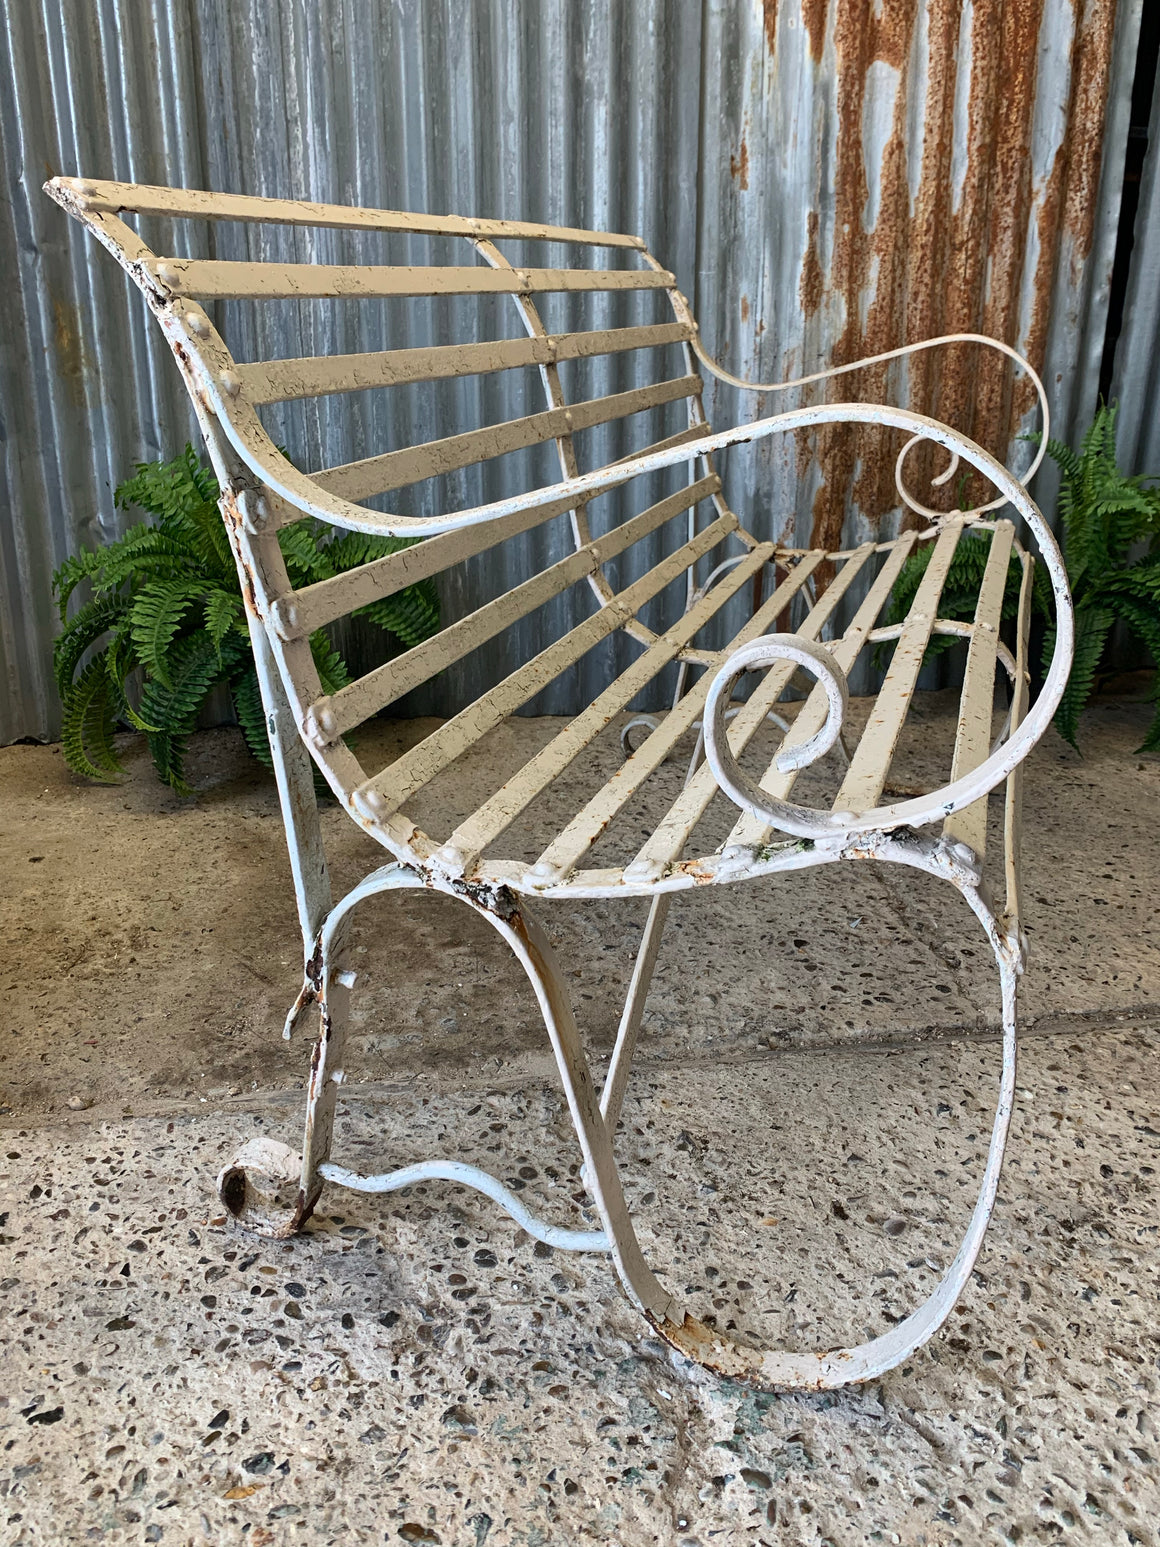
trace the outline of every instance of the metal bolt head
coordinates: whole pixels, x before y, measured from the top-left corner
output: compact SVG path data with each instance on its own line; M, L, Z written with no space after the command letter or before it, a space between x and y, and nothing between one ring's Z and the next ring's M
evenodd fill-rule
M170 289L176 289L180 284L180 272L169 263L161 263L156 270L156 275L159 281Z
M337 731L337 720L333 710L327 707L317 711L315 718L317 727L322 736L328 740L333 739Z
M74 178L70 180L70 187L75 194L81 197L92 197L96 192L96 188L92 183L80 178Z
M189 329L194 335L200 338L206 338L210 332L210 324L208 319L202 312L192 310L186 313L186 322Z
M241 389L242 384L240 376L234 370L226 369L219 374L218 381L223 392L230 397L236 397Z

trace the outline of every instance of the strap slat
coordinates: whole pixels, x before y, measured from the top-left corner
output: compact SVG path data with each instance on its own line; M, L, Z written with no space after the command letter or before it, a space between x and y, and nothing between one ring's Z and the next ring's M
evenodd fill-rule
M721 517L623 591L597 613L567 633L443 725L355 792L381 819L392 812L510 714L521 707L594 646L634 616L641 607L722 540L732 530L729 522Z
M57 178L79 197L86 209L175 217L352 229L366 229L418 234L527 239L577 243L589 246L642 248L643 240L633 235L554 226L539 223L433 215L313 202L104 181ZM78 184L87 191L77 194Z
M536 866L546 874L568 874L652 773L657 769L702 712L714 673L710 669L667 715L661 723L574 818L541 855ZM729 651L759 636L788 604L825 557L819 552L805 556L730 643Z
M684 342L692 331L682 322L662 325L395 351L280 360L240 364L236 368L250 402L264 403L479 374Z
M675 285L675 277L667 271L597 269L539 269L499 270L481 266L340 265L161 258L143 261L143 266L161 286L174 294L210 299L295 299L361 297L404 297L495 293L520 294L548 292L624 291L665 288Z
M963 528L962 519L954 518L942 528L900 634L891 662L867 725L835 801L835 810L858 813L874 808L884 787L933 628L943 586Z
M950 780L952 784L981 765L988 755L991 747L995 680L1002 608L1015 529L1009 521L998 521L995 526L978 599L965 670ZM968 844L981 859L985 851L988 803L986 796L949 816L944 823L945 836Z
M915 534L909 533L895 544L842 638L830 648L840 670L849 675L873 629L915 541ZM801 745L821 729L828 712L828 701L823 688L815 686L800 709L778 752ZM769 840L771 829L749 813L743 813L730 833L725 846L761 844ZM798 774L797 770L782 774L772 762L760 784L761 789L779 799L787 799Z
M1004 821L1005 875L1005 916L1009 927L1016 928L1021 917L1021 870L1022 790L1025 762L1020 761L1008 777L1006 787ZM1024 718L1029 700L1029 675L1028 666L1033 588L1034 556L1021 551L1023 573L1020 591L1017 624L1016 671L1012 689L1010 734L1014 735Z
M539 413L320 471L311 475L320 488L354 502L499 456L700 393L702 386L700 378L692 375Z
M711 766L703 761L632 862L660 869L679 859L692 832L719 790ZM735 756L739 757L775 705L797 669L793 662L773 665L738 711L728 728L729 744ZM799 637L816 641L839 604L874 552L874 543L866 543L844 565L795 633Z
M710 477L697 486L686 487L610 531L444 629L439 634L372 671L331 696L327 704L335 720L334 738L341 736L460 659L642 539L714 491L718 480Z
M765 546L751 553L649 647L643 654L513 777L458 827L448 845L463 855L468 869L519 815L522 810L571 764L625 706L655 678L770 558Z

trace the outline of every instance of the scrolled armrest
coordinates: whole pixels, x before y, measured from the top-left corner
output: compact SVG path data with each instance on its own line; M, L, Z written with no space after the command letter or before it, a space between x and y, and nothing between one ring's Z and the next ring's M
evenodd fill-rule
M733 652L719 669L710 686L704 716L705 752L717 783L735 804L771 825L802 838L831 837L848 827L848 814L817 811L775 799L755 784L739 765L728 743L727 713L734 684L746 672L789 660L811 672L825 688L828 701L827 721L808 741L784 749L775 759L776 770L785 773L806 767L826 754L839 738L848 703L847 677L825 646L787 633L759 637Z

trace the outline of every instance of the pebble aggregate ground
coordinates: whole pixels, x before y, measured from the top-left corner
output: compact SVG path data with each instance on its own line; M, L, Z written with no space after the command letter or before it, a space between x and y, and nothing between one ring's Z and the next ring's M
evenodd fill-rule
M1142 717L1137 706L1097 711L1084 762L1042 753L1028 780L1029 879L1039 943L1029 971L1018 1102L998 1206L975 1277L947 1328L900 1369L866 1388L816 1396L771 1395L708 1379L648 1336L602 1258L550 1252L475 1193L436 1183L378 1200L329 1190L307 1232L289 1243L250 1238L217 1211L212 1178L244 1139L263 1133L296 1144L301 1040L284 1049L273 1023L294 970L283 897L260 887L276 860L266 791L235 773L170 829L140 770L121 791L87 791L54 773L49 748L0 752L11 822L1 843L16 879L4 924L28 973L10 993L0 1116L0 1543L391 1543L547 1547L580 1541L693 1547L796 1544L1138 1543L1160 1547L1160 1126L1156 827L1160 767L1129 757ZM617 1143L646 1256L696 1313L747 1338L808 1348L882 1332L930 1291L965 1228L983 1162L999 1068L991 982L967 921L928 917L921 894L892 900L889 878L844 874L765 917L700 976L679 971L699 939L691 914L668 957ZM447 1153L493 1169L548 1219L577 1224L585 1203L568 1122L510 968L488 955L472 977L473 936L418 914L399 923L390 964L369 965L356 1083L340 1108L335 1155L362 1170ZM579 1004L598 1048L636 938L609 909L576 948L565 909L560 950L577 950ZM816 982L869 973L864 1015L816 1011ZM122 937L98 960L102 866L128 898ZM35 855L61 874L50 902L24 876ZM421 1007L383 1030L403 975ZM453 965L441 984L424 952L442 943ZM441 1058L424 1042L446 1021Z

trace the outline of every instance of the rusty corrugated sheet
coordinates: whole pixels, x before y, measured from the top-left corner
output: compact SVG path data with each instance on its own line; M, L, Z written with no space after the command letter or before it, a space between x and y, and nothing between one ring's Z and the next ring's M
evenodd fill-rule
M992 6L956 1L767 0L757 9L711 4L707 18L705 118L727 143L706 151L702 179L697 305L710 351L741 374L763 380L790 377L938 333L990 332L1023 352L1047 376L1057 433L1082 425L1094 407L1140 7L1101 0L1022 0ZM843 428L817 433L791 453L772 446L755 452L736 500L758 499L772 486L775 518L792 514L799 542L833 544L851 521L859 536L897 518L892 461ZM966 430L999 456L1027 454L1014 438L1031 423L1032 394L998 363L965 345L870 370L827 387L830 396L898 394ZM735 392L717 387L714 420L741 411Z
M990 328L1046 365L1060 429L1069 434L1095 401L1140 0L1015 0L976 6L968 0L772 0L693 6L678 0L517 0L505 7L441 0L409 8L379 0L32 0L7 9L0 35L0 120L7 194L0 216L0 255L7 275L2 361L0 739L51 733L58 722L49 666L54 620L48 577L66 554L120 529L110 491L139 457L172 453L193 432L179 379L136 298L105 256L79 242L38 188L54 171L641 231L694 299L708 346L733 368L768 379L946 328ZM724 474L739 515L757 534L823 538L896 522L883 448L836 431L816 443L730 454ZM963 357L912 366L916 396L1002 452L1025 404L994 371ZM290 406L278 424L288 446L311 466L361 455L365 435L405 436L409 423ZM586 660L540 709L574 710L616 669L620 645ZM504 662L482 656L447 675L439 708L473 697ZM716 423L772 407L712 385L708 402ZM509 577L479 568L448 603L459 611ZM382 347L370 320L317 342L347 349ZM491 418L524 410L518 385L495 383ZM906 391L902 370L858 382L860 392ZM273 321L259 340L267 354L298 352ZM470 415L479 398L463 392L450 407ZM518 544L499 563L520 570Z

